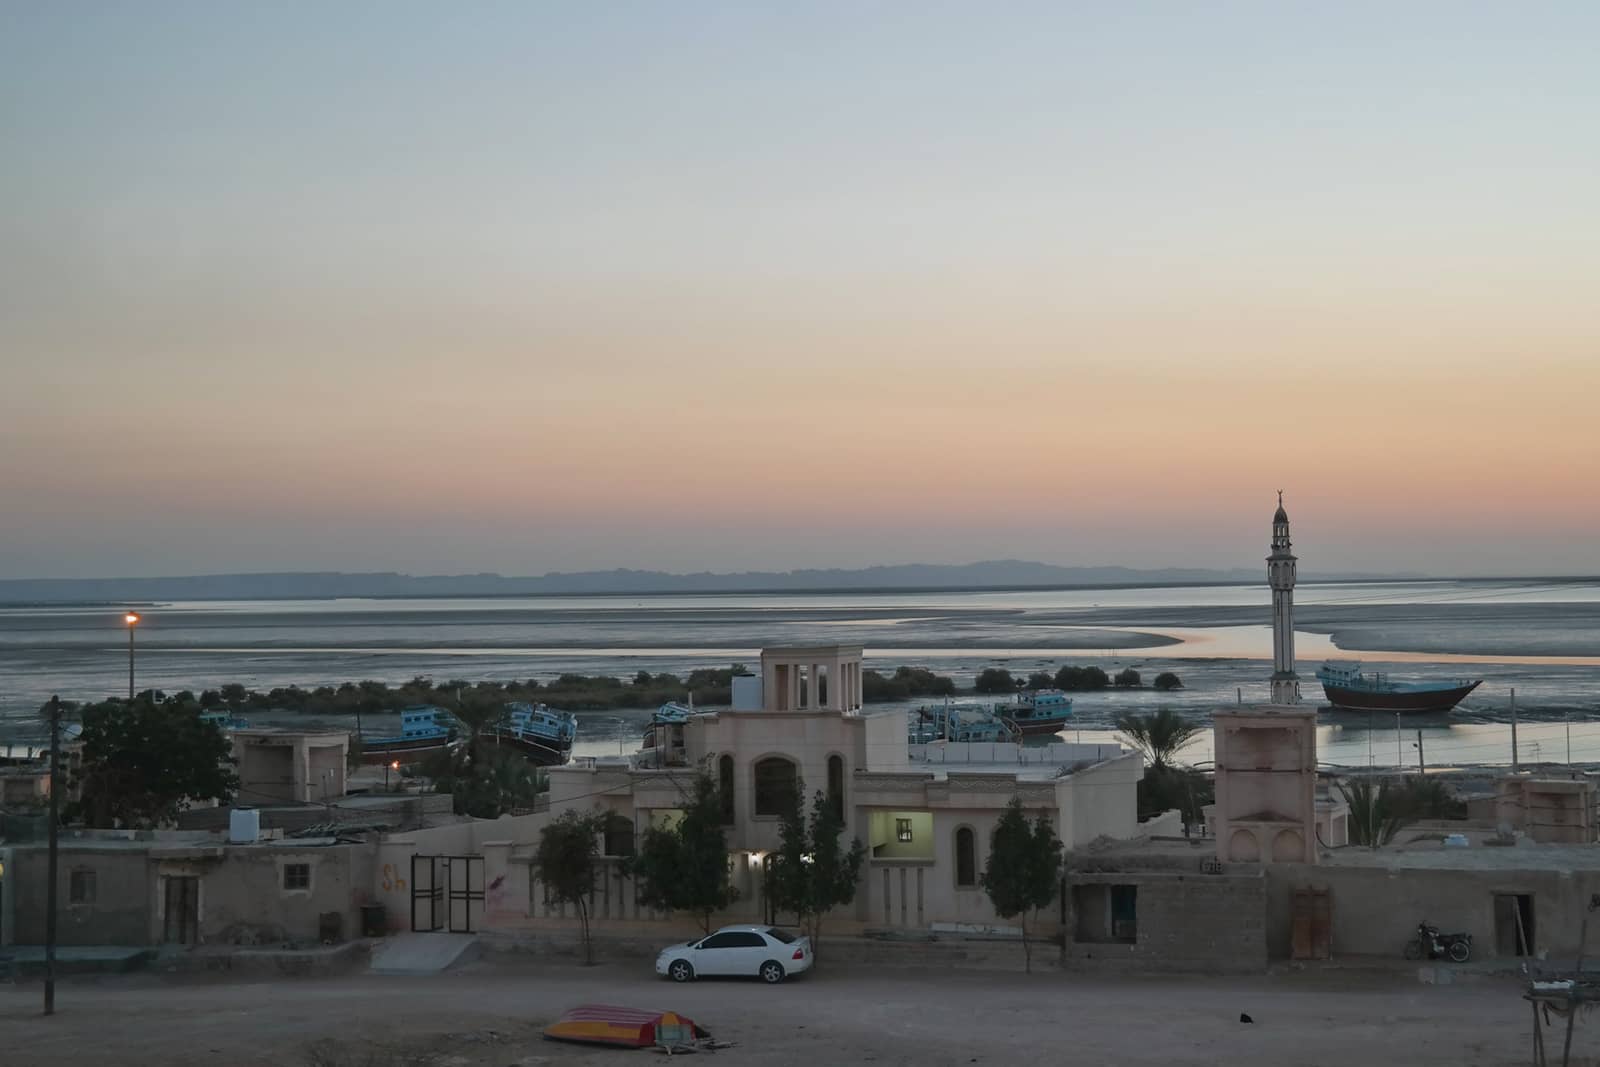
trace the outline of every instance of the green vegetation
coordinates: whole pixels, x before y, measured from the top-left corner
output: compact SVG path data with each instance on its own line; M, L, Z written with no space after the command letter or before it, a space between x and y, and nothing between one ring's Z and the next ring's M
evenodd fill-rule
M772 856L769 891L777 908L794 913L817 950L823 918L835 907L852 902L866 849L858 838L853 838L847 849L840 844L845 825L842 815L822 791L816 791L808 821L803 811L803 784L797 782L795 793L780 821L780 847Z
M1142 684L1139 672L1131 667L1117 673L1112 680L1118 688L1138 687Z
M976 692L985 694L1014 693L1023 682L1013 677L1009 670L998 668L987 668L976 677L974 687Z
M949 696L957 692L954 683L949 677L937 675L927 669L900 666L890 675L886 676L877 671L867 670L862 671L862 700L867 703L885 702L925 696Z
M991 837L991 851L980 881L998 916L1006 919L1017 918L1021 928L1026 970L1031 972L1031 951L1027 935L1027 914L1048 905L1057 894L1063 845L1042 813L1030 828L1019 799L1013 796L997 822Z
M579 917L586 964L594 963L590 926L589 901L595 881L600 839L610 823L610 812L583 814L569 810L541 830L539 843L531 866L542 883L547 899L553 903L574 905Z
M1398 809L1396 792L1387 780L1375 782L1369 778L1338 783L1340 791L1349 806L1348 833L1350 843L1376 849L1390 842L1407 821Z
M1183 688L1182 682L1177 675L1171 672L1160 672L1154 680L1153 685L1157 690L1168 691Z
M1186 719L1170 709L1163 708L1148 714L1129 713L1118 717L1116 724L1122 733L1119 739L1143 753L1148 765L1144 776L1137 785L1137 804L1140 817L1145 818L1176 808L1182 812L1185 822L1196 823L1202 818L1201 808L1214 800L1214 785L1210 777L1177 762L1177 753L1203 730L1201 724Z
M240 785L230 753L230 743L217 724L203 720L191 693L178 695L187 699L157 700L149 695L113 705L96 705L83 711L81 764L75 779L80 799L69 807L67 817L97 828L153 829L172 823L185 802L210 801L229 803Z
M1068 665L1059 669L1055 676L1055 687L1064 691L1087 691L1104 689L1110 685L1110 677L1100 668L1095 666L1077 667Z
M685 911L694 914L707 934L711 928L711 917L738 899L738 891L729 884L729 859L723 815L723 799L716 784L705 774L696 777L693 794L680 818L670 827L651 826L644 832L638 854L628 864L628 871L637 879L638 899L648 906L670 911Z

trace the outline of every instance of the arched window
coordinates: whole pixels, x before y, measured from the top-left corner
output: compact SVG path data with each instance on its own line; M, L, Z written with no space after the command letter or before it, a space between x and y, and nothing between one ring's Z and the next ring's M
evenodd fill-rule
M718 787L722 821L724 825L733 825L735 820L734 760L731 755L723 754L718 761Z
M780 816L792 809L796 801L799 780L797 765L784 757L772 756L755 761L754 769L755 814L759 816Z
M974 830L964 826L956 830L955 845L956 886L961 887L975 887L977 883Z
M827 762L827 796L830 807L835 818L843 824L845 803L844 786L844 761L840 755L830 755Z

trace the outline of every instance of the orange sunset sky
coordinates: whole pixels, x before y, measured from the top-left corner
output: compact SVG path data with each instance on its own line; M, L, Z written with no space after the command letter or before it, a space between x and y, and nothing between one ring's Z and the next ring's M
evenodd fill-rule
M1505 574L1600 573L1600 228L1598 9L1587 4L853 5L18 5L0 11L0 577L173 574L288 569L539 572L624 566L721 570L1018 557L1065 564L1258 566L1278 488L1284 488L1305 570Z

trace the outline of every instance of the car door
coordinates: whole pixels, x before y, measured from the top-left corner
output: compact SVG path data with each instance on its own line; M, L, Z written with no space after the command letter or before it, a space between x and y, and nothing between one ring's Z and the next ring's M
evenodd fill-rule
M697 975L725 975L739 973L735 969L740 950L737 946L737 933L724 932L711 935L700 942L693 954L693 965Z
M758 974L761 964L773 956L766 940L761 934L754 932L740 932L730 935L737 939L736 947L729 951L731 968L729 972L743 976L754 976Z

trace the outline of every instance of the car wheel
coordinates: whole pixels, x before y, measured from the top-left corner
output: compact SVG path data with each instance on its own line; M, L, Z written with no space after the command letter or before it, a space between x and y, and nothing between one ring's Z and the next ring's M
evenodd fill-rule
M785 973L783 967L778 962L770 960L762 964L759 973L760 979L769 984L776 984L784 981Z
M694 975L692 966L686 960L676 960L669 966L668 973L669 977L676 982L683 983L691 980Z

